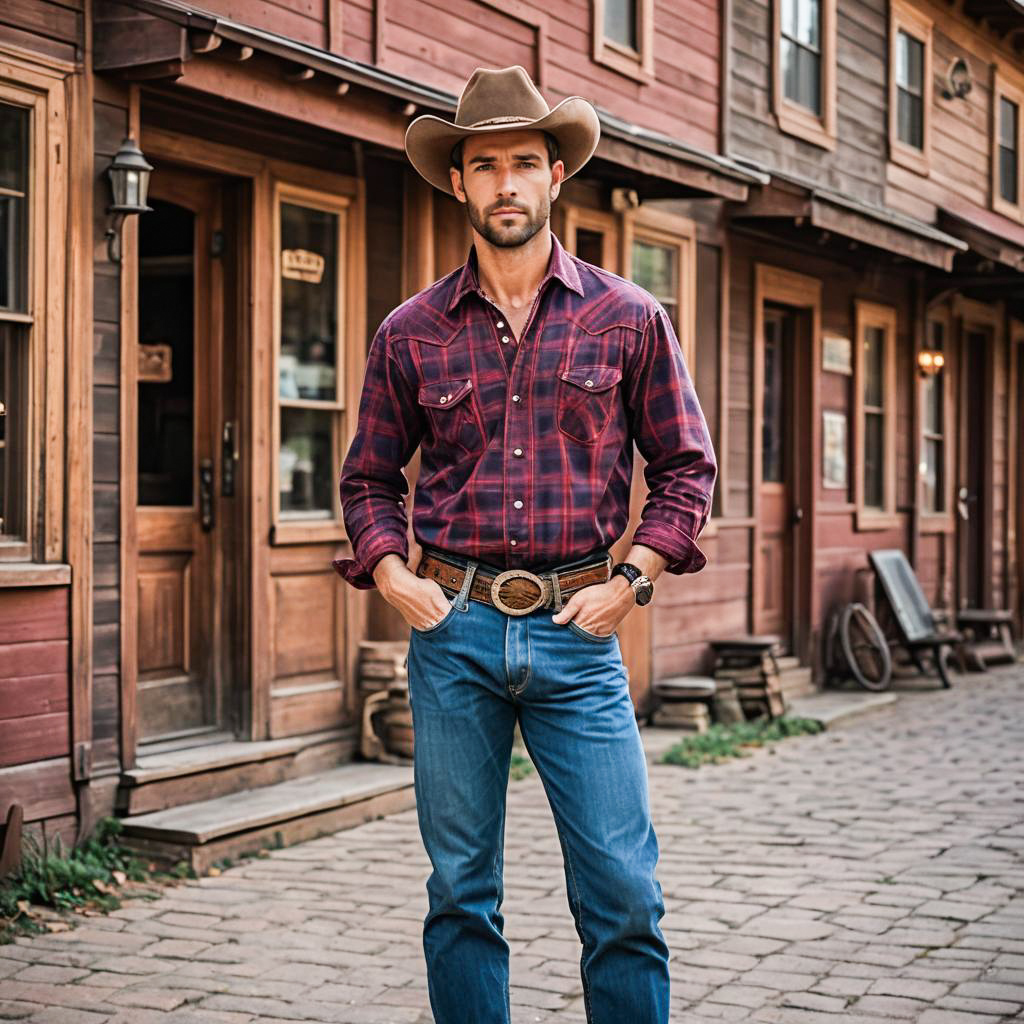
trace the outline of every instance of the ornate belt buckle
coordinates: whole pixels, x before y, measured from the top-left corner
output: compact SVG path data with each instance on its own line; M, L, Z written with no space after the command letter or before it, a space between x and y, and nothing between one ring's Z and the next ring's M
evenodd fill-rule
M502 611L509 615L516 616L526 615L541 606L545 599L545 591L543 580L537 575L522 569L511 569L502 572L495 577L491 583L490 594L493 604ZM529 581L537 587L539 593L529 606L522 608L515 608L507 605L500 595L500 589L507 581L521 579Z

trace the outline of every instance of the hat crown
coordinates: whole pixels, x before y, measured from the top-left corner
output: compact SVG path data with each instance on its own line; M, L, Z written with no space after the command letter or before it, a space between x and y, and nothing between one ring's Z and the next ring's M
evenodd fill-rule
M457 126L466 127L483 124L532 122L550 114L549 107L523 67L518 65L498 70L478 68L473 72L460 97L454 121Z

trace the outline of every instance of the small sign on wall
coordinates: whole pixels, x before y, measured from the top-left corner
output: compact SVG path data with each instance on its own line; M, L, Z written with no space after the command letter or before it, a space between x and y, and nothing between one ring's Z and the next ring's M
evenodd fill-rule
M823 414L823 435L822 440L823 462L823 487L843 490L848 487L847 443L847 416L843 411L825 410Z
M170 344L162 343L146 344L141 342L138 346L138 381L143 382L165 383L172 381L172 350Z
M822 369L826 371L851 375L853 371L852 360L852 344L850 338L839 335L825 333L822 340Z
M308 250L296 248L297 249L283 249L282 254L282 276L287 279L298 280L316 284L320 283L323 277L326 262L324 256Z

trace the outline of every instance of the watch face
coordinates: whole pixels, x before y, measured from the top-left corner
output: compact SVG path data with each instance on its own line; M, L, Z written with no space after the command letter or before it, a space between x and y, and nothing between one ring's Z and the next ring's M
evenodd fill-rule
M641 587L636 592L636 605L646 605L651 600L652 596L653 588L647 587Z

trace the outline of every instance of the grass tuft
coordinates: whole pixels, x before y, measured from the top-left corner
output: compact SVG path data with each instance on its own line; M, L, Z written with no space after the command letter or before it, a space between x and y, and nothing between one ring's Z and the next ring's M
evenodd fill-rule
M749 756L745 748L759 747L793 736L818 733L824 730L822 723L812 719L792 717L783 717L771 720L763 719L726 725L718 724L712 725L706 733L686 737L665 751L660 759L662 763L674 764L696 769L704 764L721 762L733 758Z

